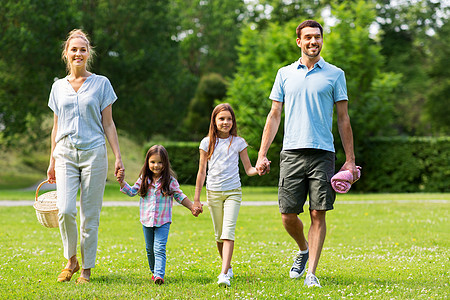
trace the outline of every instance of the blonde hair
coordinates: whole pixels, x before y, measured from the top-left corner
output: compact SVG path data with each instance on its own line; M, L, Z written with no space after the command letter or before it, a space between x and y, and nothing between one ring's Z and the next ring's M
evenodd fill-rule
M67 51L69 46L70 40L77 38L80 38L85 41L89 55L86 64L86 68L88 69L90 68L92 63L93 57L95 54L95 52L91 44L87 34L82 30L80 29L74 29L67 34L67 38L63 44L62 56L62 60L66 63L66 68L68 73L70 73L71 69L71 67L70 63L67 58Z

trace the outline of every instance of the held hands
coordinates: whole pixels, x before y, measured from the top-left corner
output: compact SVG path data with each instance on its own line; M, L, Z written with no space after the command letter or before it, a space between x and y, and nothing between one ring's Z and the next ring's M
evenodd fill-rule
M119 169L116 174L117 181L122 184L124 182L125 174L125 169L121 168L123 169Z
M191 209L192 214L196 217L198 217L203 211L203 204L199 201L194 201L194 203Z
M269 173L270 171L270 165L271 161L268 160L267 157L263 156L265 157L258 157L258 159L255 167L257 171L259 176L261 176Z
M121 170L125 171L124 166L122 160L120 158L116 158L115 165L115 169L114 176L115 174L116 178L120 178L118 176L118 172Z

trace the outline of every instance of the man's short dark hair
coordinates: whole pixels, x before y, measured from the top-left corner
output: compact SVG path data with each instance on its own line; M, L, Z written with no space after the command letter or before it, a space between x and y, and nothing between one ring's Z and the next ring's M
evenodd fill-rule
M306 27L308 27L319 28L322 36L323 38L323 29L321 25L317 21L311 20L307 20L303 22L297 27L296 32L298 38L301 38L301 30Z

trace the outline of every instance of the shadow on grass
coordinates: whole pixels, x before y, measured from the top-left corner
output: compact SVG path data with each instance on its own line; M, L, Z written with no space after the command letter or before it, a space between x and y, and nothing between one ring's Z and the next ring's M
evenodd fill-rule
M122 274L124 275L116 274L110 274L106 275L103 275L92 277L91 282L95 283L106 284L116 284L118 283L140 285L150 284L151 282L151 275L148 277L136 276L129 274Z
M138 275L134 276L130 274L126 274L122 275L118 274L112 274L96 276L92 276L91 283L108 284L115 284L119 283L135 285L143 285L154 284L151 279L151 273L149 273L148 276L142 277L142 275ZM169 276L165 276L165 284L194 284L192 283L201 284L210 284L216 282L215 278L212 278L204 276L175 276L177 277Z

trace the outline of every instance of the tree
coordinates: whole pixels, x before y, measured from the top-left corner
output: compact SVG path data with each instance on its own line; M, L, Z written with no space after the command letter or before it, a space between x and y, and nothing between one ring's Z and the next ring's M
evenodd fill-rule
M96 43L98 54L94 64L95 69L104 74L110 79L119 98L113 109L114 117L118 128L126 131L136 138L146 141L155 135L163 135L167 137L173 137L179 124L183 118L190 99L195 91L195 79L180 67L179 44L172 38L176 31L175 26L177 19L168 3L162 0L127 2L120 1L98 0L89 12L84 13L84 17L91 21L93 39ZM91 12L96 18L90 17Z
M249 1L247 5L247 21L254 24L261 30L266 29L269 23L277 23L282 25L292 21L300 22L307 19L312 19L320 14L320 12L325 6L329 4L330 0L291 0L287 1L279 0L261 0L257 1Z
M237 56L235 47L238 43L241 27L244 15L244 1L240 0L205 0L197 1L171 0L174 9L179 15L179 22L175 39L180 42L182 63L190 72L199 78L204 74L213 72L221 74L223 76L230 76L234 73Z
M434 117L426 115L425 104L429 89L435 89L435 83L429 78L430 54L435 52L435 45L429 41L433 39L434 33L439 31L444 21L448 18L449 10L448 2L444 1L425 0L409 1L400 1L378 0L377 11L378 16L376 20L380 27L380 43L382 48L381 52L385 58L383 69L389 72L401 73L403 77L402 82L395 91L395 123L400 134L417 135L428 135L432 134L430 122Z
M41 132L40 127L43 114L50 114L47 103L51 86L55 77L65 76L65 67L61 60L61 41L80 19L80 14L75 11L72 5L54 0L32 1L21 1L3 0L0 6L0 21L2 25L0 29L0 144L7 145L44 138L50 132Z
M450 87L450 72L449 68L450 64L450 23L447 19L443 26L439 28L435 35L431 39L431 43L434 47L430 47L430 64L427 74L430 78L430 88L427 90L425 108L427 112L427 121L431 123L431 132L437 135L450 135L450 107L449 103Z
M198 85L194 98L191 100L186 118L184 121L183 131L187 134L185 136L192 140L198 140L208 134L210 121L210 117L214 107L214 102L222 100L226 96L227 83L221 75L216 73L211 73L203 76Z

